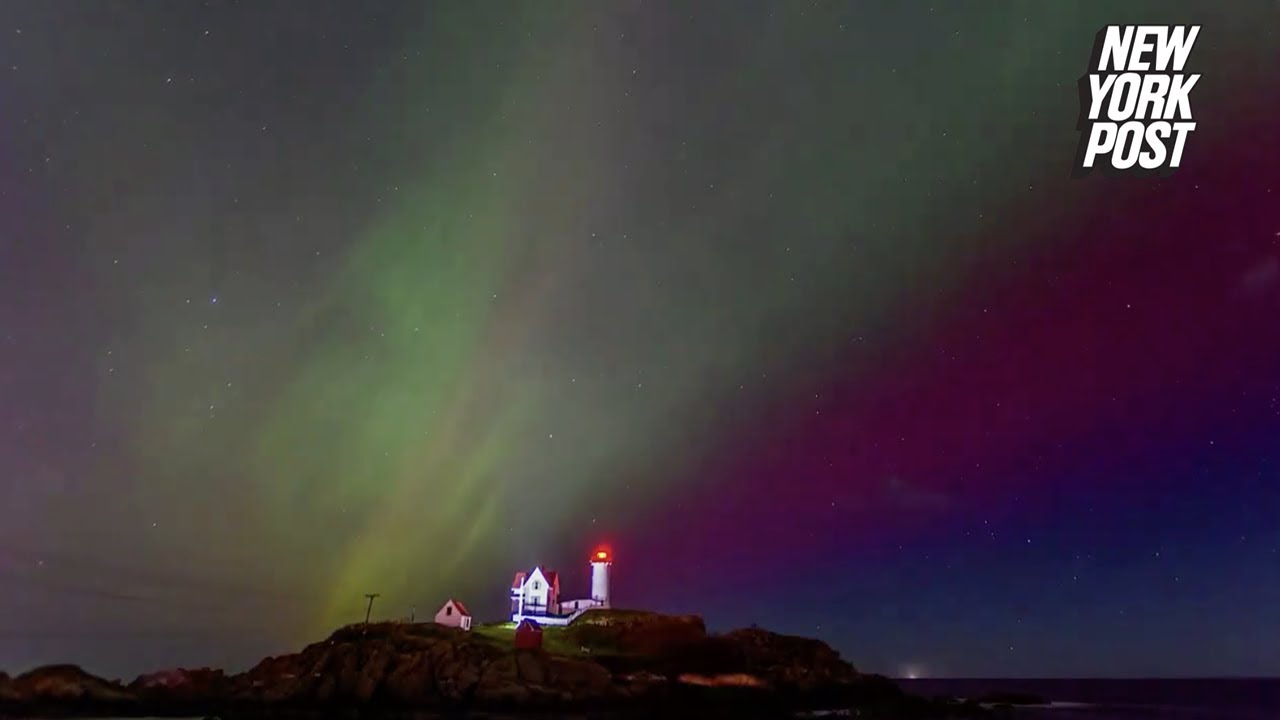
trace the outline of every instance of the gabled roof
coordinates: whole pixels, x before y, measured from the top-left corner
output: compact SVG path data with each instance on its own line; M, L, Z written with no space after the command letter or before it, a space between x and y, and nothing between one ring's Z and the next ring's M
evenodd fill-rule
M446 603L447 606L451 602L457 610L458 610L460 614L467 616L471 615L464 605L460 602L455 599L450 598Z
M558 593L559 589L558 582L558 573L554 571L542 569L541 567L536 566L528 572L517 572L513 580L512 589L515 590L523 589L524 585L530 581L536 573L541 575L545 582Z
M517 631L523 630L541 632L541 625L531 618L523 618L517 627Z

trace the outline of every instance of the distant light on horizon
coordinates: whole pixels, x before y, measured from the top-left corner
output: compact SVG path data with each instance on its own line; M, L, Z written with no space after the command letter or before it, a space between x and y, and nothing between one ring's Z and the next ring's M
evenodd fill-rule
M922 665L918 664L908 664L901 666L899 673L900 678L913 680L925 678L927 674L926 668Z

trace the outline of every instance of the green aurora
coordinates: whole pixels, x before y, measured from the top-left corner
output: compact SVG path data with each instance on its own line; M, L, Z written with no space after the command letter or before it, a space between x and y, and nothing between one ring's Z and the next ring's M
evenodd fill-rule
M1043 175L1064 172L1075 141L1076 87L1043 79L1078 77L1099 23L1124 21L1157 4L1083 10L1066 5L941 7L929 18L903 10L775 4L687 18L640 22L630 3L458 4L402 19L393 42L367 61L368 81L357 103L309 110L331 145L295 167L293 195L364 208L352 235L336 246L317 244L315 266L290 281L242 268L219 276L207 269L236 264L207 249L207 227L173 243L184 269L127 300L134 319L99 360L101 423L125 423L133 490L124 501L103 498L103 513L185 507L161 522L184 526L158 554L175 571L197 560L212 576L233 577L254 587L289 587L314 597L292 639L362 616L365 592L381 592L382 612L397 615L450 594L499 599L508 569L567 547L584 547L645 513L703 458L730 441L735 423L771 396L800 392L862 337L909 343L965 277L975 250L1015 254L1032 238L985 233L997 217L1056 223L1065 205L1026 203ZM326 233L322 219L298 218L284 201L244 258L270 257L273 233ZM881 28L909 22L932 41L905 51ZM147 379L140 397L113 380L125 372ZM191 296L190 287L210 287L217 300ZM1046 163L1044 153L1063 148L1062 164ZM98 222L129 214L127 201ZM746 234L775 241L739 243ZM148 547L145 527L132 542ZM912 324L895 322L910 307Z

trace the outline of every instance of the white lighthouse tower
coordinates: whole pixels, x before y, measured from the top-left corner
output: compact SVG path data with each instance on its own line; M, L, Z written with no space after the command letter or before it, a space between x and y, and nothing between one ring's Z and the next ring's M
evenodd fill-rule
M600 549L593 554L591 562L592 572L591 599L599 603L600 607L609 608L610 604L608 575L611 562L610 554L606 550Z

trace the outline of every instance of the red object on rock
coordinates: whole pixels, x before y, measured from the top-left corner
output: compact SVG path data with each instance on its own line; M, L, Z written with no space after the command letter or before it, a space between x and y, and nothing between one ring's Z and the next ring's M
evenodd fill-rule
M515 632L514 641L515 648L520 649L540 649L542 645L542 628L536 621L526 618L521 621L517 627Z

